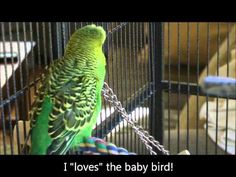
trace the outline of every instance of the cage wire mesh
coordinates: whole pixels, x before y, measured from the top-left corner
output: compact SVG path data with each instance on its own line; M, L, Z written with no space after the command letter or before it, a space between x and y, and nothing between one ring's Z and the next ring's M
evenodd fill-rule
M235 46L236 28L234 23L189 23L113 22L93 22L104 27L107 32L107 37L104 47L104 51L107 61L106 72L106 81L113 90L131 118L137 122L152 135L169 149L171 154L175 154L187 148L192 154L235 154L235 130L236 106L235 99L227 97L214 97L204 94L200 88L200 84L205 76L210 75L226 76L236 78L236 51ZM31 108L41 75L44 71L45 66L49 65L53 60L63 56L64 49L70 36L75 30L92 22L3 22L0 25L0 67L1 71L0 108L0 154L18 154L29 130L29 122L28 113ZM138 154L149 154L144 145L111 104L103 100L102 109L92 136L99 137Z

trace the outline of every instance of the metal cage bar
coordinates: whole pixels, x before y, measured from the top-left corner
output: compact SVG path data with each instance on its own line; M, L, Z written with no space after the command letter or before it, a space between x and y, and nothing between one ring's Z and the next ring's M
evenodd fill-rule
M162 23L154 23L152 27L150 28L152 29L151 33L153 33L153 48L152 46L154 56L151 65L153 65L152 70L151 84L152 82L153 84L153 96L151 100L151 104L150 111L151 112L150 117L150 132L162 145L163 141L163 101L162 90L163 92L161 85L162 85L163 73L163 27Z

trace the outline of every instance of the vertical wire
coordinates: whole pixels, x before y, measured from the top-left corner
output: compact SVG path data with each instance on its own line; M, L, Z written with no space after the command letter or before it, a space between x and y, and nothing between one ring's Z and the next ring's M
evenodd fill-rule
M107 75L106 73L107 81L109 84L110 82L110 73L109 69L110 65L110 36L112 35L108 35L107 38L107 54L106 63L107 61L106 69ZM105 118L107 118L107 105L108 104L104 103L105 109ZM109 126L107 122L109 121L105 121L105 130L107 130ZM109 23L106 23L106 31L109 31ZM111 106L109 105L108 105L110 113L111 111ZM108 141L108 137L106 135L105 140Z
M106 73L105 80L107 83L108 73L108 68L107 70L108 65L108 61L109 57L108 58L109 52L108 52L109 50L108 45L109 41L108 40L108 35L105 42L105 43L103 47L103 51L105 56L106 66ZM104 113L104 118L105 122L104 129L105 130L109 129L107 127L107 119L106 121L107 113L107 104L105 102L104 98L102 99L103 103L103 109L105 110ZM107 23L102 23L102 25L104 28L106 32L107 34L108 32L108 27ZM107 142L107 136L104 136L104 138ZM104 132L105 131L101 131L102 135Z
M42 26L43 38L42 37L43 41L43 49L44 61L44 65L47 66L48 65L47 60L47 51L46 40L47 42L46 35L46 29L45 22L42 22Z
M7 98L9 98L9 83L7 69L7 65L6 52L6 48L5 43L6 45L5 36L5 25L2 21L1 26L2 39L4 58L4 62L5 76L2 76L6 78L6 83L5 81L7 92ZM6 127L6 122L5 122L6 117L4 115L4 111L3 113L3 117L2 115L3 121L2 120L3 124L3 138L4 150L4 154L7 154L8 153L7 148L7 140L6 142L7 134L6 129L5 125ZM9 123L11 120L10 110L9 109L10 103L7 104L8 107L7 108L9 116L8 114L9 121L8 119ZM10 140L11 154L12 152L12 140L10 136ZM1 89L1 94L2 92L2 87ZM2 94L1 96L1 101L2 99ZM3 108L4 110L4 107Z
M54 62L53 61L53 56L52 41L52 29L51 22L48 22L49 37L49 55L50 63Z
M119 34L120 34L119 38L120 38L120 64L121 65L120 70L120 74L121 72L120 77L120 100L121 98L123 104L124 101L123 90L123 86L124 78L123 80L124 76L123 78L124 71L123 58L124 60L123 51L123 44L122 46L123 39L122 41L123 35L122 36L123 31L123 27L121 28L120 29ZM121 125L122 127L122 135L124 131L123 132L124 128L124 121L120 120L122 121L119 124L119 135L118 133L119 139L119 145L121 145ZM123 136L122 139L124 139Z
M216 130L215 137L216 135L215 150L215 154L217 154L218 137L218 114L219 108L218 110L219 106L219 98L217 95L216 102ZM219 54L220 38L220 23L218 23L217 26L217 76L219 76Z
M178 35L177 39L178 47L177 46L178 54L178 96L177 101L178 99L177 105L178 109L178 113L177 120L178 118L177 131L177 152L179 152L180 148L180 144L179 146L180 140L180 88L181 90L180 83L180 57L181 53L180 48L180 25L181 24L177 23L177 37Z
M56 22L56 31L57 35L56 33L57 39L56 38L57 42L56 40L57 44L57 56L60 57L62 56L61 45L62 47L61 40L61 30L60 26L61 28L60 22Z
M68 39L71 34L71 26L70 22L67 22L68 30Z
M119 47L121 46L119 46L120 40L120 34L119 36L120 32L118 31L116 31L116 41L117 39L116 46L116 66L119 66L120 64L120 67L117 67L116 72L117 76L116 80L117 78L117 93L118 93L121 100L123 101L122 96L122 91L121 91L119 86L121 86L122 82L122 74L121 57L121 51ZM117 128L118 130L118 134L116 130L116 134L118 141L118 145L120 146L121 139L120 135L121 125L119 121L119 124ZM117 26L119 25L118 23Z
M229 99L227 96L226 101L226 125L225 140L225 154L227 154L228 146L228 114L229 110L228 103ZM230 41L229 34L229 29L230 25L228 22L227 27L227 50L226 54L227 64L227 77L229 77L229 61L230 63L229 56L230 58L229 51L229 41L230 43L229 39Z
M33 95L37 94L36 93L37 88L36 84L37 84L36 80L36 76L35 67L36 69L35 58L34 47L33 42L34 44L33 37L33 32L32 21L31 23L30 21L29 26L30 42L32 51L29 53L31 54L31 58L32 70L30 74L31 74L31 77L33 77L33 83L34 83L32 87L33 87ZM29 107L31 111L32 106L31 102L29 106ZM19 150L19 154L21 153Z
M6 154L6 142L5 144L6 140L6 132L5 123L4 108L2 104L1 107L1 122L3 126L2 129L3 129L2 132L2 138L3 150L3 154ZM0 100L3 100L2 93L2 87L0 90ZM1 146L0 148L0 154L1 152ZM0 83L1 85L1 81L0 79Z
M141 64L140 68L141 74L140 79L141 87L145 85L145 83L143 83L143 74L144 76L143 69L144 64L142 49L143 51L143 27L144 23L140 23L139 26L139 32L140 36L139 45L140 49L139 47L140 62ZM143 100L142 103L139 104L143 106L142 113L143 114L140 114L141 119L140 124L141 122L142 127L144 127L144 110L146 110L146 108L144 102L144 96L142 93L142 97L141 99ZM140 144L141 147L139 148L141 149L140 154L143 154L143 147L141 143Z
M66 37L66 30L67 32L66 27L66 23L64 22L62 22L62 31L63 45L63 55L64 53L64 52L67 40Z
M2 139L3 149L3 153L1 154L6 154L6 132L5 121L4 106L2 103L1 108L1 122L3 127L1 128L3 129L2 132ZM0 98L1 102L3 100L3 96L2 87L0 89ZM0 23L1 25L1 31L3 31L4 25L4 23L2 22ZM4 44L4 39L3 41L4 35L2 35L3 46ZM2 85L1 80L0 78L0 85ZM4 59L5 61L5 57L6 57L4 54ZM0 148L0 154L1 152L1 146ZM3 48L4 50L4 45Z
M77 28L77 22L74 22L74 32Z
M187 26L187 86L188 84L187 91L187 119L186 117L187 121L187 135L186 139L187 145L186 143L186 148L189 149L189 100L190 88L189 83L190 85L190 78L189 80L190 74L190 25L188 21Z
M12 120L11 109L11 103L6 104L8 105L8 112L9 116L8 114L9 121L8 119L9 125L9 129L10 145L10 153L13 154L14 152L13 136ZM9 99L10 95L10 86L8 77L7 68L7 61L5 56L4 59L4 63L5 69L6 73L5 71L6 81L7 95L7 99ZM4 53L6 52L5 39L5 30L3 27L4 31L2 31L3 37L3 49ZM14 69L13 70L14 72Z
M141 95L140 90L140 88L142 88L144 84L143 83L143 70L142 63L143 65L142 50L142 27L143 23L139 22L138 25L138 30L137 30L139 35L138 46L138 53L139 59L138 68L140 72L138 73L140 73L139 76L140 74L139 81L139 87L138 92L139 90L138 94ZM140 123L143 128L143 124L144 118L143 113L145 109L145 106L143 102L144 101L143 96L143 94L141 98L141 96L139 96L139 100L140 112L139 111ZM140 140L139 139L140 144L139 142L139 153L142 153L142 145Z
M210 44L211 40L210 35L210 23L207 23L207 67L206 65L207 69L207 77L209 74L209 69L210 53ZM208 112L209 108L209 98L207 93L206 98L206 135L205 133L206 139L206 147L205 152L207 156L208 153L208 122L209 110Z
M116 88L117 90L117 67L116 69L117 63L117 55L116 51L117 53L116 46L117 45L116 41L117 43L116 38L116 32L113 33L113 36L112 40L113 38L112 53L113 57L112 68L112 80L113 84L112 84L114 89L117 94L118 94ZM116 141L116 134L115 132L117 131L117 127L113 127L111 128L115 131L112 132L113 140L115 143ZM117 112L114 112L113 117L113 121L115 125L116 121L115 117L117 116ZM118 22L114 22L114 27L116 27L116 23Z
M113 55L112 54L112 35L114 34L110 33L112 34L108 36L108 60L107 59L108 65L107 63L108 69L108 82L111 86L112 82L111 84L112 77L112 73L111 68L112 70L112 64L113 60L112 59ZM110 103L109 106L109 110L110 114L109 119L110 125L109 123L107 127L111 130L111 116L112 118L111 110L112 108ZM112 22L110 22L108 27L110 31L112 29L111 26L112 26ZM110 132L109 141L111 140L111 134Z
M128 62L127 47L127 25L125 25L124 30L124 51L125 55L124 53L125 66L124 64L125 68L125 77L124 75L125 79L124 77L125 83L125 91L126 89L125 93L126 103L126 108L128 108L128 89L127 84L128 74L127 69L128 71L128 64L127 60ZM126 127L126 142L127 148L129 147L128 144L129 140L128 125Z
M26 83L27 87L26 91L28 95L28 101L26 105L27 105L27 109L28 111L30 106L29 106L31 103L30 90L29 71L30 73L29 69L30 65L29 64L29 59L27 51L27 46L28 40L27 42L27 37L26 30L27 32L26 25L26 24L27 23L23 22L23 38L24 42L25 58L25 66L26 70L25 68L26 72ZM29 52L31 52L30 50Z
M25 109L28 113L29 109L30 99L30 91L29 74L29 60L27 51L27 47L26 30L26 25L24 21L23 23L23 33L24 49L25 52L24 53L25 60L24 58L25 64L25 70L26 76L25 78L26 82L25 80L26 87L27 89L25 90L27 95L28 100L26 100ZM24 135L25 139L27 135L26 124L26 119L27 121L26 115L28 114L24 114L22 120L23 118L23 125Z
M149 116L149 105L150 95L149 97L150 93L150 85L148 71L149 64L148 66L149 60L149 38L148 40L149 36L149 28L150 22L146 22L145 24L143 33L144 37L144 58L145 62L144 67L144 74L145 72L144 79L146 85L147 83L147 91L145 95L145 96L147 99L145 102L146 110L147 110L145 114L145 124L144 126L146 130L150 129L148 128L149 122L148 123L149 119L148 120ZM145 147L144 152L144 154L147 154L147 150Z
M137 22L136 25L136 59L137 67L136 65L137 71L137 94L139 95L138 100L138 121L141 126L143 126L142 124L143 118L141 114L144 109L144 108L141 102L140 91L140 90L142 87L142 70L141 66L142 62L141 53L141 47L140 49L141 43L140 44L141 38L141 29L140 31L141 22ZM140 155L141 151L141 142L138 138L138 152Z
M140 69L139 64L140 66L140 60L141 60L138 51L139 53L139 35L140 37L139 28L139 24L140 23L136 22L136 65L137 73L136 72L137 79L137 86L138 102L138 108L139 108L137 112L138 112L138 120L141 125L141 118L142 120L141 111L141 107L142 109L140 102L140 87L141 89L140 85L141 86L140 82L141 80ZM140 153L140 141L138 141L138 153Z
M84 26L84 22L80 22L80 27Z
M76 31L77 27L77 22L73 22L73 26L72 24L73 28L73 32L72 33Z
M111 53L112 63L111 61L112 65L111 67L112 75L112 80L111 78L112 83L111 81L112 88L115 88L114 77L114 70L115 72L114 63L114 57L115 59L114 50L114 33L112 33L111 36L112 46L111 46L112 48ZM113 112L115 113L110 116L111 122L114 118L114 121L115 121L114 117L115 118L116 115L115 114L117 113ZM111 134L110 138L112 142L113 140L113 132L109 133ZM112 125L112 121L111 124L111 128L110 126L111 131L113 129Z
M154 58L155 52L157 46L155 46L154 41L155 39L156 41L155 30L156 30L155 27L157 26L153 25L151 29L151 34L152 32L153 37L151 41L152 53L152 59L151 57L152 63L152 71L151 69L152 73L150 74L152 74L153 90L153 94L152 101L153 99L152 105L153 103L152 108L155 104L156 106L155 94L156 96L156 88L157 86L155 84L156 77L155 76L155 69L154 65L155 61L153 61L157 58ZM153 118L155 113L153 108L152 110L152 118ZM152 125L151 129L154 130L156 125ZM158 40L160 40L159 38Z
M148 69L147 67L148 71L148 81L150 86L149 89L148 93L150 93L151 95L151 92L153 97L152 81L151 75L151 73L152 75L151 70L152 72L151 67L152 52L151 48L152 44L151 39L153 38L152 34L153 36L152 29L153 24L154 23L150 22L148 28L148 35L149 33L148 38ZM151 114L150 116L151 112L150 110L151 106L151 101L152 97L151 96L149 100L148 99L149 114L148 121L149 119L149 124L147 125L149 132L150 133L151 133L150 131L151 129L150 123L151 119L150 121Z
M132 77L131 79L132 73L132 51L131 38L132 40L131 35L132 23L130 23L129 26L129 32L128 30L129 36L128 34L129 38L129 82L130 80L129 84L130 86L129 85L130 89L130 97L132 100ZM130 139L129 144L132 152L133 150L133 133L129 128L130 134ZM130 104L130 110L133 110L133 106L134 105ZM132 119L132 116L131 117Z
M148 72L149 74L149 68L150 48L149 42L150 32L149 28L150 26L150 22L147 22L146 25L146 32L145 30L145 26L144 29L144 37L145 41L144 46L145 44L144 48L145 64L144 68L145 70L145 84L147 84L148 88L148 89L145 96L147 97L145 98L148 98L146 102L146 109L149 112L150 109L149 108L150 96L149 98L150 90L150 86L149 77ZM149 130L149 126L148 128L149 122L148 122L149 120L149 113L148 115L146 110L145 118L145 129L148 130ZM148 152L146 148L145 149L145 154L149 153ZM147 47L147 51L146 50L146 45ZM146 55L146 51L147 53L147 57Z
M199 69L199 64L200 66L199 59L199 53L200 55L199 51L200 53L199 46L200 42L199 33L199 23L197 23L197 103L196 107L197 105L196 114L196 154L198 154L198 144L199 130L198 132L199 128L199 74L200 76Z
M132 72L135 72L134 77L135 77L134 80L134 99L135 97L136 98L138 86L138 73L137 66L138 62L137 47L137 30L136 32L137 28L137 23L139 22L134 22L133 25L134 29L133 27L133 45L134 43L133 48L134 52L133 54L134 58L133 62L134 60L134 71ZM139 120L138 113L138 101L136 101L136 99L135 98L134 104L134 120L137 121ZM138 139L136 135L135 136L135 152L139 152L138 149Z
M21 56L20 43L20 35L19 22L16 22L16 28L17 42L17 49L19 53L19 56ZM20 76L20 88L23 89L23 79L22 68L21 57L19 57L19 62Z
M122 38L123 40L123 26L120 30L120 55L121 73L120 71L121 75L121 80L120 78L121 82L120 87L121 98L122 102L124 102L124 98L123 93L124 93L123 86L124 79L123 75L125 74L124 71L125 73L124 65L123 63L125 59L124 56L123 42ZM124 121L121 121L123 122L118 125L121 125L122 123L122 145L124 145ZM120 143L119 141L120 145L121 145L121 141L119 138ZM127 92L125 89L125 93ZM120 133L120 130L119 131Z
M134 72L136 69L136 64L135 66L136 59L135 61L136 57L136 52L135 37L136 36L135 33L135 24L133 21L132 26L132 45L133 43L132 48L132 55L133 59L132 57L133 64L132 71ZM135 91L136 93L136 79L137 78L133 78L133 91L134 99L136 95ZM134 110L134 119L136 122L136 111L135 111L137 103L136 100L134 102L134 108L131 110ZM136 151L136 146L137 138L135 134L134 139L134 151ZM136 76L136 74L134 75L133 73L134 77Z
M18 55L20 56L19 59L19 64L18 68L19 66L20 76L20 90L23 90L23 80L22 65L21 57L20 42L20 35L19 28L19 24L20 23L16 22L16 29L17 41L17 45ZM22 95L21 101L22 99L21 104L21 110L23 113L23 117L25 114L24 115L25 111L24 107L25 105L25 100L23 96ZM23 121L24 138L25 141L26 136L25 125Z
M41 68L41 47L40 44L41 46L40 41L40 36L41 36L39 32L39 22L36 22L36 29L37 43L38 47L37 50L38 64Z
M104 54L106 58L106 76L105 78L108 84L109 71L108 66L109 68L109 55L110 57L109 50L109 43L110 35L108 35L105 43L103 47L104 47ZM110 110L110 106L106 104L104 99L103 99L105 114L104 113L105 117L104 118L105 122L103 131L104 130L108 130L108 126L106 118L107 118L108 110L107 112L108 108L108 106ZM103 22L105 23L102 23L102 25L105 29L105 30L108 34L109 28L109 26L107 22ZM105 136L105 140L107 141L108 140L107 136ZM103 134L106 132L102 131L100 132Z
M11 109L11 108L11 102L7 104L8 106L8 112L9 116L8 114L9 120L8 120L9 122L9 128L10 144L10 153L13 154L14 152L13 134L12 120ZM5 71L6 81L7 95L7 99L11 98L10 97L10 86L9 82L10 76L8 80L7 65L8 65L6 57L4 57L4 61ZM5 34L5 30L3 27L4 31L2 31L3 39L3 49L4 53L6 52L5 39L5 37L4 37L6 33ZM12 62L11 63L13 67L12 70L12 75L14 71L14 67L12 61L13 63L13 56L11 55ZM9 32L10 33L11 33L10 29Z
M138 64L139 60L138 51L138 22L135 22L134 25L134 49L135 47L134 54L135 58L134 59L135 64L134 67L136 71L137 71L135 75L135 79L134 79L136 83L135 86L135 94L138 95L139 95L138 88L139 90L139 75ZM139 111L140 110L139 99L138 99L135 104L135 110L134 108L135 117L135 121L137 121L138 122L140 118ZM136 146L136 152L140 153L139 152L139 140L136 135L137 140L136 143L137 141L135 148Z
M140 52L138 52L139 58L139 62L140 78L140 83L139 81L140 85L139 88L141 88L145 85L143 82L143 66L144 62L143 57L143 51L142 53L143 47L143 35L142 31L143 27L143 23L140 22L139 25L138 29L139 33L139 47L138 51ZM140 102L139 100L140 104L140 108L141 107L140 111L140 115L139 115L141 119L140 122L141 126L144 127L144 112L146 109L144 102L145 99L143 93L141 98L141 95L140 98ZM139 139L140 143L139 142L140 150L140 154L143 154L143 147L141 142ZM139 89L139 95L141 94Z
M118 96L120 95L119 92L119 68L116 66L119 66L118 59L118 38L119 40L118 35L118 31L116 31L115 36L115 41L116 39L115 44L115 65L116 67L114 71L115 71L115 79L116 81L115 86L117 94L118 92ZM116 126L115 129L114 137L114 141L116 142L120 139L118 138L116 137L118 136L116 132L117 132L118 129L119 131L119 126ZM118 25L116 21L116 25L115 28ZM117 123L116 120L115 121L114 119L115 123ZM117 113L116 114L117 116Z
M15 125L16 129L16 133L17 149L18 153L20 153L20 143L19 128L18 123L19 119L18 104L18 97L16 97L14 101L15 109L16 112L15 113L16 118L15 116L16 123ZM17 91L16 86L16 78L14 70L13 57L12 55L11 60L12 60L11 63L12 70L13 84L14 95L15 95ZM8 23L9 29L10 49L10 53L13 53L12 40L12 23L10 22Z
M153 81L155 80L154 75L154 65L153 67L154 63L153 65L154 61L153 63L154 58L153 60L154 56L154 44L153 40L155 40L156 39L154 33L154 23L152 23L151 26L150 33L151 31L151 36L150 43L151 41L150 45L151 51L150 56L151 54L150 63L150 79L152 83L151 92L152 90L153 96L152 94L152 99L150 103L150 107L154 107L152 106L155 105L155 83ZM153 119L154 115L153 117L154 113L154 110L152 108L151 116ZM149 129L152 130L154 129L152 128L156 125L151 125L151 123ZM150 121L152 121L151 119Z
M155 61L153 61L157 58L154 57L156 48L154 40L157 40L155 33L155 32L157 29L156 30L156 26L157 25L153 24L151 29L152 37L151 43L152 51L151 55L152 55L151 59L152 65L151 72L153 85L152 90L153 94L151 106L154 107L152 106L156 105L156 100L155 100L157 87L156 82L155 84L156 78L155 71L155 67L154 65ZM154 118L155 116L155 109L152 109L152 114L151 112L152 116L150 117ZM156 125L152 124L151 126L151 130L155 130ZM162 39L157 39L160 40ZM160 133L162 133L161 131Z
M171 66L170 53L171 55L170 51L171 53L170 48L170 24L168 21L167 25L168 29L167 30L168 36L167 40L168 38L167 46L168 44L167 48L168 58L168 147L169 151L171 147L170 144L170 125L171 121L170 116L170 96L171 92L170 94L171 90Z
M101 113L103 113L101 110L100 115L100 124L101 128L100 131L100 135L103 135L104 130L103 132L104 128L106 129L106 124L103 128L102 124L103 125L102 123L103 119L103 114ZM103 104L102 105L102 110L104 110L105 116L106 118L106 104L104 103L104 99L102 99ZM104 47L105 43L103 46L103 54L106 49L104 49ZM105 29L105 26L102 21L102 25ZM107 31L106 28L105 30Z
M152 31L152 27L154 23L152 22L150 22L148 26L148 47L149 45L148 50L148 65L147 69L148 73L147 76L148 74L147 80L148 78L148 84L149 88L148 90L148 94L150 94L150 96L148 100L148 104L149 114L148 119L147 130L148 130L150 134L151 132L151 113L150 109L152 105L152 100L151 100L154 95L153 91L152 74L152 65L151 67L152 59L152 43L151 39L154 38ZM149 154L148 150L147 153Z
M32 50L31 52L32 66L32 74L34 85L33 83L34 91L34 96L35 94L37 89L36 84L36 76L35 67L36 69L35 58L34 48L33 41L34 43L33 38L33 31L32 22L30 22L29 25L30 41L31 46ZM31 109L31 104L30 107Z

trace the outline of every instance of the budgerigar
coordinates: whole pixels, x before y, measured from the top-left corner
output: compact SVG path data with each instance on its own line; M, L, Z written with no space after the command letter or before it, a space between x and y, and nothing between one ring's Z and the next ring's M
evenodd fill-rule
M39 154L37 155L49 154L62 155L67 153L69 149L74 148L85 138L91 136L91 134L101 109L101 91L104 83L106 62L102 47L106 38L106 33L102 27L91 24L83 27L74 32L69 41L66 47L64 55L62 58L54 61L47 70L43 77L36 100L31 111L31 154Z

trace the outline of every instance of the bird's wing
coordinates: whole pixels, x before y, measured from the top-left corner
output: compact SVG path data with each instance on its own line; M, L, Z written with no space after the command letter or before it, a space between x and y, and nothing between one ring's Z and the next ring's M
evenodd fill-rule
M42 74L40 79L41 79L39 83L39 87L36 94L37 95L35 100L32 106L32 108L30 112L30 124L31 130L36 124L37 118L41 111L42 105L43 104L45 95L47 95L47 90L49 82L48 82L51 77L52 77L53 69L54 68L58 67L58 65L62 65L63 64L63 60L61 59L56 59L58 60L54 60L53 63L45 68L45 72Z
M89 123L94 113L97 101L96 82L95 78L81 76L79 77L75 77L65 84L56 94L53 98L53 110L50 115L49 122L49 134L52 139L52 141L47 151L48 154L65 154L70 147L73 140L80 130L83 129L86 124Z

